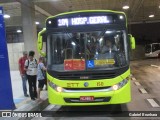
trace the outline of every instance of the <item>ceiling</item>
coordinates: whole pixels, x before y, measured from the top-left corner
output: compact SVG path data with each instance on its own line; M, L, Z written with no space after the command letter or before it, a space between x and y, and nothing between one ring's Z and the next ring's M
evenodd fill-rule
M108 9L112 10L123 11L127 14L129 23L131 24L135 23L154 22L160 22L160 7L159 9L160 4L160 0L31 0L35 6L35 10L36 18L35 20L40 22L39 28L40 26L41 28L45 26L45 19L50 16L55 15L59 13L70 11L79 10L84 10L90 9L88 10L95 9L104 9L102 10ZM22 22L21 21L21 4L25 4L23 1L25 0L0 0L0 6L3 6L4 12L5 14L9 14L11 16L10 19L7 19L5 20L6 24L7 27L12 26L21 26ZM124 5L128 5L130 8L127 10L123 10L122 8ZM156 16L152 18L147 17L151 14L153 14Z

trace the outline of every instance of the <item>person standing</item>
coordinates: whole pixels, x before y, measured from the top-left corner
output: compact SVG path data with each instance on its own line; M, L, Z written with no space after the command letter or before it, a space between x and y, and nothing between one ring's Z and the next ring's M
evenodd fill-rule
M46 68L44 64L44 58L42 57L40 57L39 60L37 72L38 88L37 92L38 94L38 100L41 100L40 96L40 92L43 88L46 81Z
M30 51L29 54L29 59L25 61L25 68L28 80L29 86L29 91L31 99L34 100L37 98L37 93L36 89L37 91L36 84L37 70L37 61L34 57L35 53L34 51Z
M25 97L29 97L29 95L27 93L27 85L26 84L27 80L26 71L24 70L24 66L25 62L27 59L28 54L27 51L23 51L23 57L20 58L18 62L19 64L19 71L22 79L22 83L23 91Z

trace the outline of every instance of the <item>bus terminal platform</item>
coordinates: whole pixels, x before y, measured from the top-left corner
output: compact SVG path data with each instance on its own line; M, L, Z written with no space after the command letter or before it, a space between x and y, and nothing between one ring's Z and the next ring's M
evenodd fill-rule
M13 98L16 108L15 110L18 111L34 111L32 110L38 111L42 109L48 104L48 100L47 91L45 90L42 91L41 94L42 101L34 100L36 101L31 100L31 98L29 97L25 97L23 93L22 82L21 75L20 77L19 71L10 71L11 78L12 88ZM28 80L27 82L27 92L29 95ZM38 81L37 82L38 84Z

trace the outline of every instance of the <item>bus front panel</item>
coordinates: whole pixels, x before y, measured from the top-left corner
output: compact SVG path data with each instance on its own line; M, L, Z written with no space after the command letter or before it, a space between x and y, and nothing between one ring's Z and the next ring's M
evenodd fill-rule
M120 76L116 77L112 79L94 80L88 80L84 81L76 80L67 80L61 81L63 80L58 80L54 78L48 74L48 91L49 101L51 104L66 105L93 105L112 104L120 104L130 102L131 98L130 87L130 79L128 76L130 75L130 71L129 70ZM86 86L84 84L87 82L88 83L88 87L84 87ZM61 91L56 89L60 87L63 90ZM82 98L80 97L85 97L83 98L87 100L80 99ZM118 85L118 88L116 88L116 85ZM70 83L69 85L67 84Z

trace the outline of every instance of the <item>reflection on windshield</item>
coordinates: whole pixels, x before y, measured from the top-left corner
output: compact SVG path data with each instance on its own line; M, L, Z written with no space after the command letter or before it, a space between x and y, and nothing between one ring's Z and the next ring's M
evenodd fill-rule
M150 53L151 51L151 45L146 45L145 47L145 51L146 53Z
M154 52L158 50L160 50L160 44L158 43L156 44L152 44L152 52Z
M103 33L99 31L95 31L97 32L77 33L67 33L53 34L48 36L48 42L47 42L50 47L48 47L48 65L52 65L54 70L61 71L81 70L94 69L105 69L121 67L125 66L128 62L126 44L126 39L125 37L126 35L124 31L107 31Z
M153 44L149 44L145 46L145 52L147 53L154 52L158 50L160 50L160 43L151 43Z

